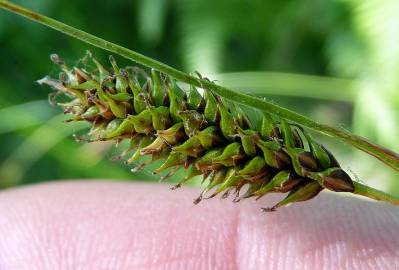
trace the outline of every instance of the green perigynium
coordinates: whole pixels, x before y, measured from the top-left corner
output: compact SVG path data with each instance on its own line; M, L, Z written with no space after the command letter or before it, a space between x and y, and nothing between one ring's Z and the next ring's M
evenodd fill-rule
M112 68L105 68L89 52L87 56L95 67L91 70L87 67L80 68L76 67L70 68L55 54L50 57L62 70L59 80L46 77L38 82L50 86L69 97L71 101L57 104L73 117L69 121L88 121L91 126L86 141L129 140L129 147L123 152L127 165L139 160L141 156L150 155L151 159L138 165L132 170L138 170L159 159L165 161L153 172L157 174L163 174L162 179L171 175L180 167L188 171L187 175L175 188L197 175L203 175L206 185L195 203L199 202L203 198L210 198L220 194L224 198L232 194L235 201L250 197L261 197L271 192L289 193L284 199L272 207L263 210L272 211L279 207L292 203L311 199L325 188L337 192L353 192L355 188L352 180L340 167L334 156L299 126L264 113L260 123L251 122L240 108L205 89L202 96L193 85L187 91L182 90L174 79L153 71L150 75L137 67L119 68L113 57L109 57ZM240 189L247 185L245 192Z

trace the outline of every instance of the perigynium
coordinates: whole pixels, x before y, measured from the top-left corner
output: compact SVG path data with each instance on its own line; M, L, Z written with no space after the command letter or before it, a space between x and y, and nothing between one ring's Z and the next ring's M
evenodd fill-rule
M187 170L187 175L175 188L197 175L203 175L203 181L207 183L199 196L194 202L198 203L204 198L212 198L219 194L224 198L233 195L235 201L250 197L259 198L271 192L289 193L284 199L270 208L262 208L267 211L272 211L279 207L292 203L311 199L325 188L337 192L354 192L354 183L328 150L313 139L302 127L264 112L259 123L255 123L248 118L239 107L226 101L205 88L202 96L193 85L187 91L181 89L173 78L152 71L151 76L138 67L119 68L114 58L110 57L111 69L105 68L89 52L86 57L96 66L92 69L75 67L69 68L55 53L50 57L62 70L58 79L46 77L38 81L54 88L56 95L65 94L71 101L57 104L68 114L72 116L67 122L86 121L92 125L85 141L111 141L129 140L129 147L123 152L127 165L139 160L141 156L150 155L151 159L136 166L135 171L159 159L164 160L161 166L154 170L154 174L163 174L163 179L174 174L179 167ZM241 191L245 185L245 192Z

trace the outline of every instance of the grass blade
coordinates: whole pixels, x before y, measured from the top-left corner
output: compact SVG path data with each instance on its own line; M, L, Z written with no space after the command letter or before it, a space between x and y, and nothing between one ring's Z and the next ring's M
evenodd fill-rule
M355 95L355 89L351 80L329 77L316 76L312 75L297 74L273 72L234 72L230 73L223 73L209 76L223 86L235 90L242 89L248 91L249 94L260 95L274 95L294 97L299 97L314 98L347 102L353 102Z
M48 100L37 100L21 104L0 109L0 115L2 116L2 120L0 123L0 134L11 132L33 126L41 124L47 120L52 116L54 112L51 107L48 106Z

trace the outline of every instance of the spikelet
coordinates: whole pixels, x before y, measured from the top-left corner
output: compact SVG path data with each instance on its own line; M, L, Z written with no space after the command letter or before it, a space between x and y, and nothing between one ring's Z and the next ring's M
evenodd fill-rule
M125 162L129 164L146 155L152 156L150 160L137 166L134 170L138 170L159 159L164 160L161 166L154 170L155 174L167 172L161 179L167 178L179 168L187 170L186 177L173 188L178 187L195 176L202 175L206 185L194 204L205 198L211 198L221 194L222 199L233 193L235 203L243 198L254 197L259 198L269 193L289 193L284 199L270 208L263 208L264 211L273 211L280 207L291 203L309 200L325 188L337 192L354 192L354 185L349 175L340 166L332 154L324 147L318 143L302 128L295 124L268 114L263 114L260 124L254 123L236 106L227 102L206 89L202 95L192 85L188 91L183 91L173 78L167 77L152 70L150 76L137 67L119 68L114 59L110 56L111 70L104 68L89 52L87 56L96 68L90 71L75 67L70 70L56 54L50 57L63 70L59 79L43 78L39 83L48 85L70 98L70 102L59 104L65 112L72 115L71 121L86 121L92 125L86 141L129 140L129 145L122 155L127 157ZM239 193L246 186L245 192Z

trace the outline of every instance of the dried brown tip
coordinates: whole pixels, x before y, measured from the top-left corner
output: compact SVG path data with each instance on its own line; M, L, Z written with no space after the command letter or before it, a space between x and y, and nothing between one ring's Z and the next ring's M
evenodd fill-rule
M337 169L333 171L328 175L324 177L323 178L323 186L326 188L336 192L354 192L355 188L352 180L348 174L346 172L339 168L337 168Z

